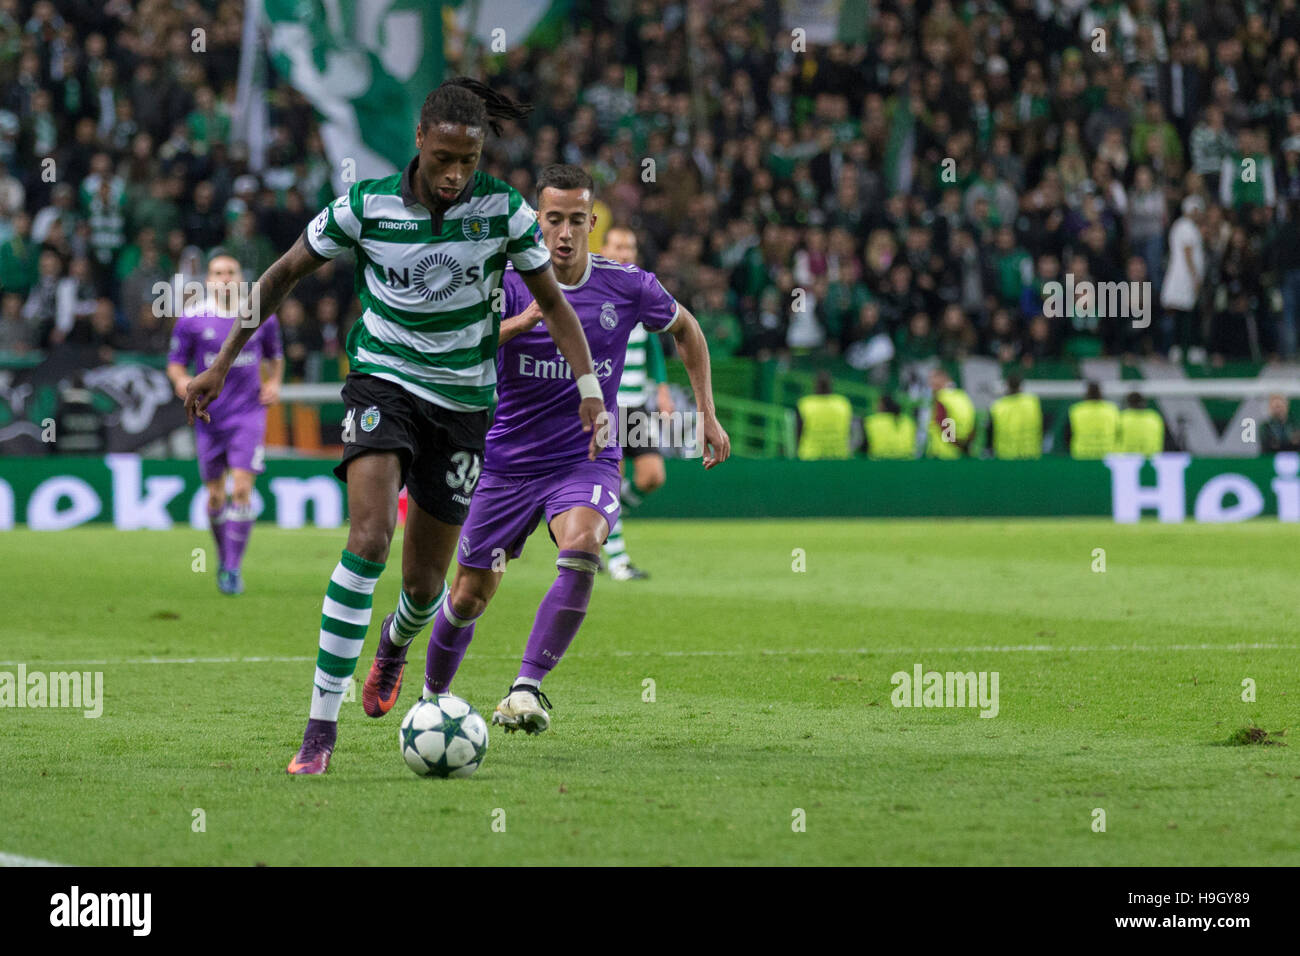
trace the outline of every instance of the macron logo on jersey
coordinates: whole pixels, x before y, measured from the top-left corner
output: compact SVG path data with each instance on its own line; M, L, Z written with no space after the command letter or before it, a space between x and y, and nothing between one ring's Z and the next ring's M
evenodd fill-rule
M419 229L415 221L390 220L380 220L377 225L379 229L402 230L411 231Z

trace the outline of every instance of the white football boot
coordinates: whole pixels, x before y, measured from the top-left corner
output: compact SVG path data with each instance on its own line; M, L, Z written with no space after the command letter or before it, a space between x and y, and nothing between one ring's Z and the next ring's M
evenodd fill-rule
M501 726L508 732L522 729L530 735L538 734L549 729L550 719L547 711L552 705L540 689L526 684L520 684L512 687L509 693L496 707L492 717L492 724Z

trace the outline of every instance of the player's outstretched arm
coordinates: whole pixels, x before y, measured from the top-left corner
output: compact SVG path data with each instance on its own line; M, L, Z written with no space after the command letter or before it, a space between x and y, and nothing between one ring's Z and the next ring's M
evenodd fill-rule
M584 431L593 432L589 448L589 458L594 459L605 436L596 427L605 410L602 392L594 368L588 344L577 315L559 288L552 269L548 267L542 271L521 276L541 310L543 319L552 339L571 368L581 396L579 412Z
M728 459L730 452L730 438L717 420L711 385L711 369L706 338L693 314L679 303L679 314L669 330L677 343L679 354L686 368L695 397L699 416L698 439L704 452L703 465L708 470Z
M226 376L236 357L266 317L273 314L298 281L321 265L326 260L312 254L301 235L292 247L265 271L254 286L254 315L235 324L212 365L189 382L185 403L188 423L193 424L196 417L206 422L211 419L205 408L220 394Z

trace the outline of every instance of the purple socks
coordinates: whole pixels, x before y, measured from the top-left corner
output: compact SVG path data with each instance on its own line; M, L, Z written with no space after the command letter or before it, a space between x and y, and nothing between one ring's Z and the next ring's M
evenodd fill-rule
M599 555L576 550L561 550L557 559L558 575L539 606L527 644L518 677L540 682L558 663L577 633L585 616L593 589ZM426 659L426 691L437 694L447 691L472 639L476 619L463 619L457 616L449 596L436 613Z
M224 504L214 510L209 500L207 513L212 533L217 546L217 553L219 565L219 569L224 570L226 566L227 541L226 530L226 518Z
M476 619L460 619L451 608L451 601L449 596L435 614L433 629L426 656L425 690L434 694L446 692L461 662L472 639Z
M239 570L254 522L253 506L250 501L249 505L241 506L232 503L226 510L224 520L224 532L225 546L222 550L222 566L228 570Z
M251 532L254 520L252 504L241 507L232 503L214 511L209 503L207 512L213 536L217 545L220 570L239 570Z
M527 644L518 677L541 681L559 662L578 631L586 614L598 565L598 555L576 550L560 550L557 564L559 571L555 581L540 604Z

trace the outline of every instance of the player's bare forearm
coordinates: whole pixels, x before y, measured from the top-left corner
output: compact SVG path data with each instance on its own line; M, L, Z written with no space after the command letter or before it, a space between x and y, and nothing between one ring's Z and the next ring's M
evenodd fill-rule
M191 377L186 366L176 362L169 362L166 367L166 374L173 385L175 394L183 400L185 396L185 389Z
M699 417L696 439L703 451L703 465L708 470L727 460L730 454L730 438L718 421L712 393L710 360L706 340L693 314L679 303L680 312L670 331L677 344L679 354L687 370L694 394Z
M279 400L280 390L285 365L285 361L283 357L268 359L264 359L259 367L261 385L259 393L259 399L260 403L267 406L276 404Z
M678 352L685 367L694 393L697 409L701 415L716 417L711 381L711 367L707 343L701 328L692 313L679 303L680 313L671 330L678 347Z
M595 372L588 344L577 315L560 290L552 270L548 269L542 272L524 276L524 281L540 309L544 321L552 339L572 370L575 379L583 375Z
M292 247L266 270L257 281L255 291L255 312L249 318L234 325L213 364L223 376L228 372L239 353L264 320L275 312L298 281L320 266L325 261L310 253L301 235Z

